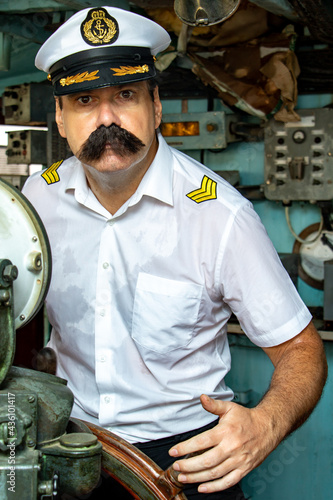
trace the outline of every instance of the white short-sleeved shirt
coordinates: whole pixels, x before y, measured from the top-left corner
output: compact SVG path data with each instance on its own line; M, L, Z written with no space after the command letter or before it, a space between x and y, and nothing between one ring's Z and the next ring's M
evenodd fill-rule
M312 318L279 260L262 224L248 201L218 175L182 153L173 149L159 135L159 148L155 158L135 193L113 216L103 208L88 187L81 164L75 157L65 160L52 176L57 182L48 184L39 172L26 182L24 193L34 205L45 225L52 247L53 269L50 289L46 300L48 316L53 328L49 345L56 350L58 358L58 375L66 379L75 396L73 415L106 428L131 442L147 441L194 429L211 422L213 416L202 409L199 398L204 393L216 398L230 400L233 396L232 390L225 386L224 378L230 368L230 354L227 339L227 322L232 312L236 314L243 329L252 341L262 347L277 345L293 337L305 328Z

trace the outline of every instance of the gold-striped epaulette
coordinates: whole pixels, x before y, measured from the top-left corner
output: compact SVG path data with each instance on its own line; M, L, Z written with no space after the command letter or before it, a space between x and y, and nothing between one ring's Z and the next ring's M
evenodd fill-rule
M65 160L61 160L59 161L54 163L48 168L44 171L43 171L41 175L47 183L48 185L53 184L60 181L60 178L58 173L58 169L63 162Z
M200 203L205 201L212 200L217 198L217 183L205 175L202 180L201 187L187 194L186 196L195 202Z

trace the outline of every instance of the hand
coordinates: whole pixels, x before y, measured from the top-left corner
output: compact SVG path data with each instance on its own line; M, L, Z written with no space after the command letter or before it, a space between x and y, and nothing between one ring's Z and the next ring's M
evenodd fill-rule
M176 457L207 450L199 455L175 461L173 468L180 473L177 480L184 483L201 483L197 491L204 493L209 493L226 489L236 484L247 474L262 462L277 445L279 441L274 436L272 423L265 412L257 408L249 409L231 402L214 400L205 395L201 395L201 403L204 409L220 417L219 423L213 428L175 446L168 452L171 456Z

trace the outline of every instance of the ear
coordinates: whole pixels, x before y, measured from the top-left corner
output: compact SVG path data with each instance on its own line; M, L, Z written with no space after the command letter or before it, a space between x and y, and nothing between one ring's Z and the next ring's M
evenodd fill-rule
M59 134L64 138L66 138L65 128L64 127L62 110L59 103L59 98L56 97L55 99L56 109L55 117L58 128Z
M154 103L155 123L155 130L158 128L161 122L162 118L162 105L159 96L158 88L157 85L154 89Z

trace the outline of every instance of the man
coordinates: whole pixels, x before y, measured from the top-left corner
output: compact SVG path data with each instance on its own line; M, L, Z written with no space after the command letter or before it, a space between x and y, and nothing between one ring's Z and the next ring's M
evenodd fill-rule
M106 428L138 446L164 469L172 463L189 499L244 499L238 484L247 473L260 464L279 443L308 417L320 397L326 376L326 363L322 343L311 321L311 317L282 266L251 204L227 183L207 168L168 146L158 132L162 110L157 88L151 80L155 74L153 56L169 45L169 35L151 20L118 9L106 7L81 11L68 20L41 48L36 59L37 67L50 73L56 97L56 119L60 134L67 139L74 156L29 179L23 191L40 213L49 236L53 255L53 276L46 303L49 319L53 327L50 344L58 356L58 375L66 379L75 396L73 415ZM232 312L236 314L245 332L272 359L275 369L269 390L256 408L248 409L232 402L233 394L223 380L231 364L225 326ZM271 313L264 317L257 312L268 299ZM201 450L207 450L199 456L181 457Z

